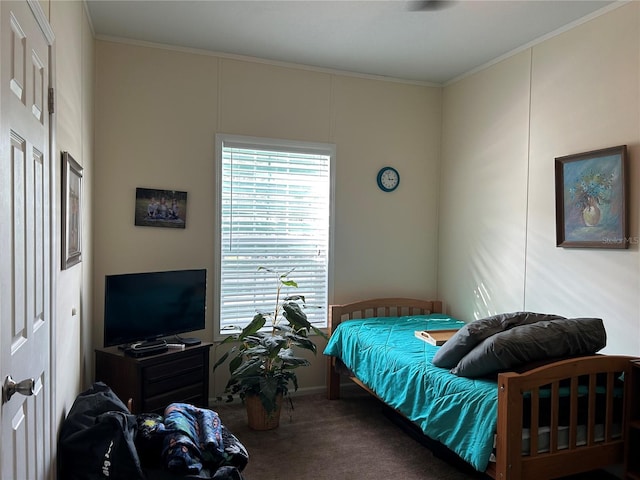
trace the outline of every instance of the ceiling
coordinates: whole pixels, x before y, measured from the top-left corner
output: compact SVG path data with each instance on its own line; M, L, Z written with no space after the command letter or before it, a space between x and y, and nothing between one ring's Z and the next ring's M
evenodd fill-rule
M513 0L452 0L436 2L438 8L415 9L426 2L406 0L284 0L230 0L85 0L97 38L114 37L211 51L216 53L255 57L266 60L434 84L444 84L496 59L560 30L623 2L587 0Z

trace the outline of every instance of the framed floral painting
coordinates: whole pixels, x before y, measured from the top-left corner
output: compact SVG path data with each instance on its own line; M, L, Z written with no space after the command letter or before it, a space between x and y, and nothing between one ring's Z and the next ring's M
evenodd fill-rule
M556 216L556 245L560 247L622 248L628 248L629 242L627 215L627 145L623 145L582 153L555 158Z
M61 254L62 262L61 268L64 270L82 261L82 226L81 222L82 214L82 168L78 162L65 150L62 154L62 204L61 204L63 216L62 227L62 250Z

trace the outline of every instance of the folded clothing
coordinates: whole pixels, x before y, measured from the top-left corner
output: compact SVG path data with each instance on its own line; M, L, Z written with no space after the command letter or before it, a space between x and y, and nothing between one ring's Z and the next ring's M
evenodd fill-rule
M173 403L166 408L164 423L168 432L164 439L162 456L168 469L174 471L182 471L192 473L196 473L201 470L204 462L216 464L221 464L223 451L221 425L218 415L213 411L199 408L189 404L181 403Z
M156 468L162 467L166 470L184 475L188 478L243 478L239 474L248 464L248 452L242 444L222 423L217 413L207 409L199 408L189 404L175 403L165 408L165 417L154 414L138 414L138 434L136 438L136 446L145 467ZM215 472L215 476L210 476L210 472Z
M225 448L224 440L226 435L228 441L236 439L224 428L217 413L213 411L182 403L173 403L166 408L164 422L165 428L168 432L163 441L163 458L166 466L169 470L196 473L202 469L203 464L218 467L232 463L241 470L248 460L248 454L242 445L237 441L228 446L229 452Z

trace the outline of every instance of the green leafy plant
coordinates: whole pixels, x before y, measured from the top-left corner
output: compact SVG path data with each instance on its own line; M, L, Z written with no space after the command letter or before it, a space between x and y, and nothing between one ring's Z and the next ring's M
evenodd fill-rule
M273 311L256 314L251 322L240 332L226 338L221 344L236 343L231 350L223 355L213 367L214 371L229 359L229 368L230 378L225 389L230 401L236 393L243 401L247 395L258 395L268 415L276 411L278 395L288 396L290 385L296 391L298 386L295 368L311 365L308 360L296 354L297 348L317 353L317 346L308 338L311 332L326 338L326 334L311 324L303 310L305 303L305 297L301 295L283 296L283 289L288 287L297 288L297 283L289 278L294 269L282 273L261 266L259 270L274 275L276 282L276 303Z

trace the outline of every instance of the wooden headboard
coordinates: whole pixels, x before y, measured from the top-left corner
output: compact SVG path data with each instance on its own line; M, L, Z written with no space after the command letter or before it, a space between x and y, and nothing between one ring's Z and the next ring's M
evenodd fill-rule
M382 298L361 301L340 305L331 305L329 312L329 334L331 334L339 324L343 321L352 319L378 317L398 317L406 315L424 315L432 313L442 313L442 301L436 300L429 301L409 298Z
M332 334L341 322L350 320L377 317L398 317L408 315L426 315L432 313L442 313L443 306L442 301L436 300L431 301L407 298L379 298L338 305L329 305L328 334ZM340 376L335 367L336 358L329 356L327 375L327 394L329 399L339 399ZM356 382L365 388L360 381Z

